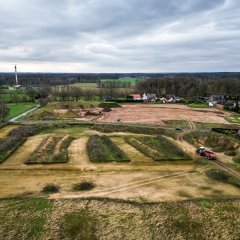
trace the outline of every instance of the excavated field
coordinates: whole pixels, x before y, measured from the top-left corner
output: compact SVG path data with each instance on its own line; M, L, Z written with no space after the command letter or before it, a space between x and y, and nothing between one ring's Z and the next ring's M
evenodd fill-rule
M205 123L229 124L224 118L230 114L217 109L194 109L183 105L175 104L148 105L138 104L130 104L128 105L122 105L122 108L118 108L113 110L112 112L106 113L97 120L103 122L116 122L119 118L123 122L130 123L149 124L160 125L164 125L163 121L170 120L183 120L187 118L194 122Z

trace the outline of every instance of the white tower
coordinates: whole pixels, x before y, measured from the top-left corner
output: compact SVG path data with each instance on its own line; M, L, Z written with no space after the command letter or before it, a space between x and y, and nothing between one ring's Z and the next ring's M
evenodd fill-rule
M17 70L17 66L15 64L15 76L16 82L16 86L18 86L18 81Z

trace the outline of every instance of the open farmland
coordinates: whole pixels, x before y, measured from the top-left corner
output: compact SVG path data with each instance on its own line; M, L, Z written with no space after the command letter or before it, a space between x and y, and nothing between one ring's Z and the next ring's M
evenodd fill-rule
M230 123L224 119L231 114L217 109L196 109L188 107L184 105L174 104L156 104L152 105L134 104L127 104L129 105L124 105L119 109L114 109L114 111L105 114L98 119L98 121L103 122L115 122L119 119L126 123L142 124L163 125L165 124L164 121L175 120L190 120L194 122L205 123L226 124Z
M42 128L38 127L38 131L23 139L23 143L6 158L0 166L0 182L1 190L0 197L10 197L24 195L41 196L40 188L49 183L55 183L61 186L61 192L53 194L51 198L107 197L113 198L128 199L139 201L160 201L221 197L240 197L240 191L237 186L215 182L207 177L205 173L212 166L199 164L195 161L193 156L174 140L164 135L157 137L152 132L144 134L125 132L104 133L94 130L89 126L80 125L59 127L55 126ZM95 183L96 187L92 192L73 192L71 185L81 180L88 180ZM127 139L134 139L146 146L149 152L142 150L135 145L130 143ZM8 126L0 130L6 140L11 132ZM91 147L100 146L101 151L92 156ZM155 153L158 157L157 162L148 153ZM15 127L14 129L15 134L19 132ZM101 154L101 161L96 161ZM101 144L106 145L102 149Z
M69 120L57 121L60 113L54 112L55 104L49 106L48 115L41 109L34 113L30 123L8 125L0 128L0 220L0 235L7 239L50 239L87 239L154 239L158 239L159 234L165 239L202 239L202 235L208 239L215 239L222 235L228 239L235 239L239 234L238 223L240 191L240 177L231 175L231 171L224 171L216 165L198 157L195 153L195 148L200 145L206 145L209 149L217 151L217 159L236 172L240 171L239 158L240 154L239 139L227 131L217 132L211 131L211 127L232 126L223 119L227 113L214 109L200 111L180 105L171 105L171 110L162 105L127 105L94 117L86 118L87 123L81 123L75 117L75 110L67 110L63 116ZM146 119L143 113L148 114L150 121L142 124L108 123L95 123L110 114L125 112L126 108L135 109L137 116ZM101 111L101 107L78 109L80 116L89 111ZM216 120L210 123L206 117L199 122L194 120L200 114L205 114ZM151 121L151 115L154 111L161 120L161 125ZM80 190L74 187L84 183L92 185L91 189ZM55 192L42 191L47 187L57 187ZM184 127L183 131L175 131L176 126ZM14 218L18 213L21 224ZM214 221L209 215L214 214ZM143 109L139 114L139 106ZM138 123L138 118L133 123ZM224 226L222 221L224 216Z

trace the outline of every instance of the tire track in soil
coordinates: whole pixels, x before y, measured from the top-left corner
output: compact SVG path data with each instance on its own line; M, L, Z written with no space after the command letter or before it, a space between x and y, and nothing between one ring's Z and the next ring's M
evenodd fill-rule
M162 181L170 179L172 179L189 175L194 174L197 172L194 170L189 170L191 171L187 171L176 173L170 174L168 175L151 178L141 180L126 184L120 185L115 187L111 187L106 189L101 190L103 189L96 190L92 192L85 196L83 197L98 197L114 193L119 192L130 189L136 188L147 185ZM62 198L79 198L79 195L68 195L64 197ZM198 168L198 172L207 168L205 165L204 167ZM51 197L54 198L54 196Z
M143 180L119 186L110 188L106 190L98 190L100 194L99 195L97 191L93 192L94 193L92 194L97 193L97 196L102 196L114 193L139 187L162 181L175 178L189 175L197 173L194 171L186 171L184 172L171 174L169 175L161 176L153 178ZM205 166L201 168L198 169L200 169L206 168ZM104 191L106 192L101 192Z

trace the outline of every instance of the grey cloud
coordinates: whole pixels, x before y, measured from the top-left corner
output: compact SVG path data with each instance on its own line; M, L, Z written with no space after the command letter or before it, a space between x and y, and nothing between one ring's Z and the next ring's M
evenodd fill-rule
M87 65L89 70L93 72L95 68L103 72L112 71L122 72L151 70L156 72L167 71L222 71L225 69L239 71L239 65L236 61L240 62L239 52L240 40L240 13L238 0L171 0L167 1L161 0L123 0L119 1L111 0L87 0L83 1L77 0L20 0L0 0L0 62L5 64L15 62L43 62L50 65L55 62L60 66L66 62L78 64L81 72L81 64Z

